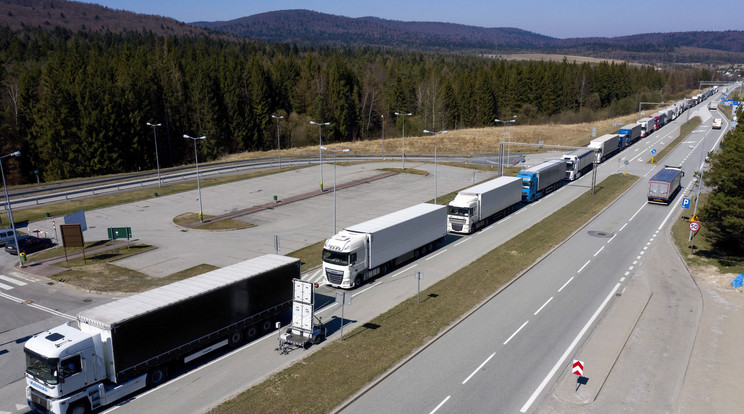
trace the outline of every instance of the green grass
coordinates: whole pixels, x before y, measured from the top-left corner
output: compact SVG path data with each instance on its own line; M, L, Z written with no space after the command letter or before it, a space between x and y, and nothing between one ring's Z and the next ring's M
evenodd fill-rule
M213 409L211 413L239 413L250 412L273 413L302 412L318 413L331 411L366 385L386 372L415 350L421 347L464 314L489 297L542 256L569 236L637 181L638 177L633 176L613 175L597 185L595 195L584 194L530 229L491 251L476 261L420 293L423 301L417 305L415 297L410 298L363 325L344 335L344 341L334 340L323 348ZM308 398L311 394L319 397Z
M654 163L659 164L664 159L666 155L674 149L681 141L687 138L689 134L693 131L700 125L701 121L700 117L696 116L691 119L685 123L680 127L680 132L678 137L666 146L661 150L657 152L653 158ZM649 159L649 164L651 161Z
M700 229L695 235L691 244L689 240L690 235L689 224L689 220L692 210L690 210L687 216L683 215L672 225L672 236L680 252L690 267L701 267L712 266L716 268L722 273L744 273L744 257L729 255L714 247L709 237L711 233L705 222L700 222ZM699 208L705 204L709 195L704 193L700 195Z
M405 173L425 176L429 174L429 172L424 170L409 168L404 169L400 168L382 168L379 170L384 171L400 173Z

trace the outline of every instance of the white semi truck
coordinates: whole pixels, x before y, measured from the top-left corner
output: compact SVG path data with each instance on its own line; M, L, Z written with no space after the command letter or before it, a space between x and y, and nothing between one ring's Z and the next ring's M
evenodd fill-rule
M352 288L359 286L370 278L383 274L402 263L432 251L436 243L444 239L447 228L447 206L423 203L346 228L326 241L322 252L323 274L328 284L333 287Z
M157 288L80 312L76 321L37 334L27 341L24 348L26 359L26 396L29 407L35 412L62 414L84 414L114 402L148 386L155 386L166 380L170 369L193 360L225 345L237 346L244 340L273 330L278 314L290 308L292 301L292 280L300 277L300 260L279 255L266 255Z
M606 134L590 141L588 148L592 149L597 151L597 162L601 163L602 162L623 148L622 143L622 138L616 133L612 134Z
M455 198L448 205L447 227L449 231L457 233L471 233L500 215L509 213L522 199L521 195L522 179L515 177L497 177L499 178L482 183L459 192Z
M588 148L583 148L581 149L577 149L563 155L562 158L566 163L566 179L572 181L577 179L587 172L591 170L596 159L595 150Z

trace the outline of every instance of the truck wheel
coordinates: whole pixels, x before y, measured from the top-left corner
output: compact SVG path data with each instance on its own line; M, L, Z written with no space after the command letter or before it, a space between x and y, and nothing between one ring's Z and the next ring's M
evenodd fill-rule
M266 320L261 323L262 332L265 333L271 332L273 329L273 321L270 319Z
M358 276L355 278L354 285L355 288L361 286L362 284L362 280L361 276Z
M150 370L147 376L147 384L149 388L155 387L161 384L166 381L167 375L167 371L165 367L155 367Z
M84 402L78 402L73 404L68 408L67 413L68 414L88 414L90 411L87 402L82 401Z
M241 330L238 330L231 332L228 338L228 344L232 347L237 347L241 343L243 339L243 335Z

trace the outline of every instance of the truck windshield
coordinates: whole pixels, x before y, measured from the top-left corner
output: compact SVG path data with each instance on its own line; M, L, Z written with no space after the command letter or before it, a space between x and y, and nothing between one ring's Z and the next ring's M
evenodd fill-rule
M58 358L48 359L39 355L26 350L25 352L26 356L26 372L35 378L49 385L54 385L58 384L58 379L57 374Z
M531 187L531 183L529 179L523 177L522 184L523 189L530 189Z
M572 161L567 161L566 167L566 171L570 172L574 170L574 162Z
M448 206L448 214L456 216L469 217L470 213L470 209L467 207L460 207Z
M324 262L337 265L346 266L349 264L349 253L344 253L332 251L324 249L323 252L322 258Z

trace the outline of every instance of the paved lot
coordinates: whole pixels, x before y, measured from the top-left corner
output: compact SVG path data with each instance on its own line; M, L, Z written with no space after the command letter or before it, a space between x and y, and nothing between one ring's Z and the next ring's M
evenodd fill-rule
M198 191L193 191L85 212L88 229L84 234L86 241L107 239L107 227L131 227L134 240L154 245L159 249L117 261L119 265L157 277L161 277L205 263L221 267L268 253L274 253L274 234L280 237L280 254L285 254L333 236L333 164L326 164L324 168L325 194L250 214L239 219L255 224L252 228L230 231L210 231L187 229L174 225L172 219L181 214L198 211ZM337 191L337 232L347 226L434 198L434 165L427 163L409 163L406 167L430 171L429 175L400 174ZM306 168L218 186L202 188L203 209L206 215L219 215L271 202L275 194L279 200L317 190L320 177L318 165ZM438 165L437 189L440 196L472 184L474 170ZM337 184L377 175L383 167L401 167L398 162L337 166ZM53 236L52 220L59 226L61 218L30 223L29 229L39 229ZM497 176L495 171L478 171L475 177L478 181Z

